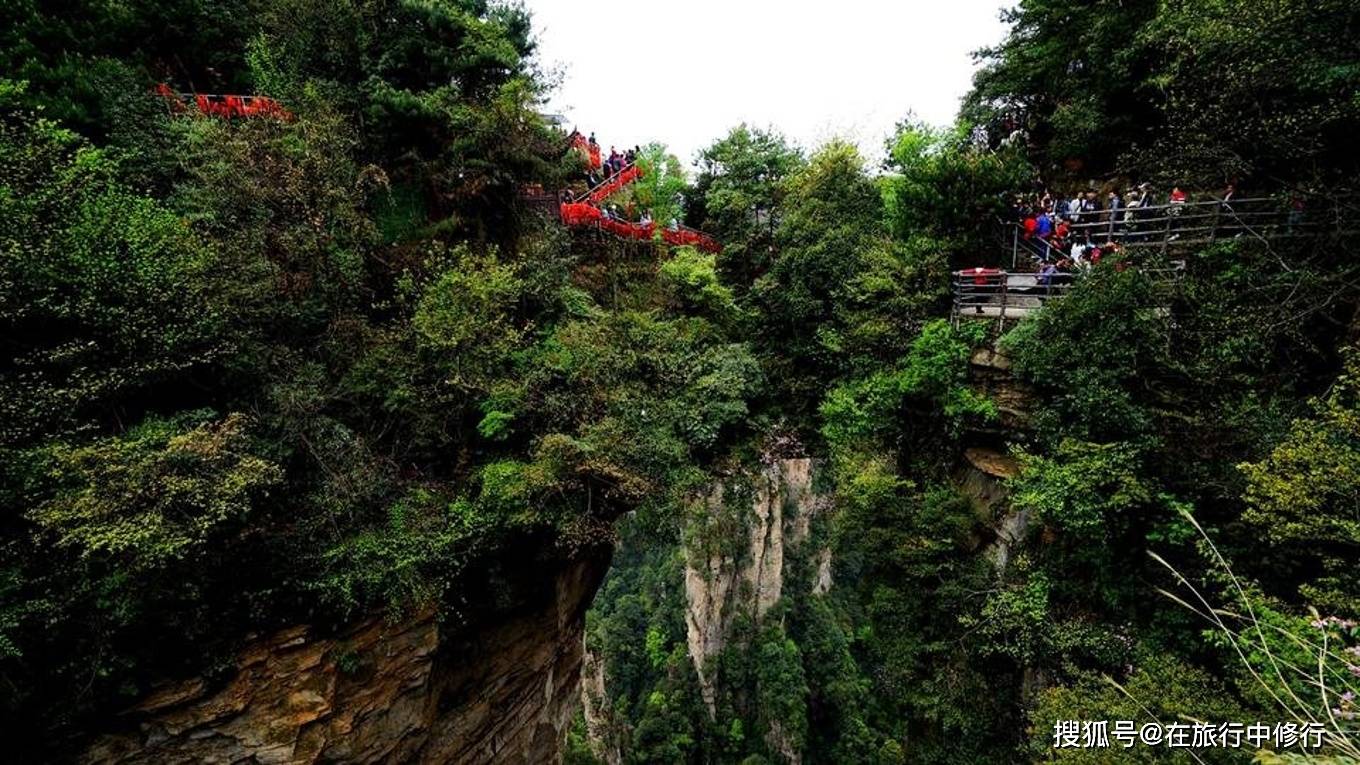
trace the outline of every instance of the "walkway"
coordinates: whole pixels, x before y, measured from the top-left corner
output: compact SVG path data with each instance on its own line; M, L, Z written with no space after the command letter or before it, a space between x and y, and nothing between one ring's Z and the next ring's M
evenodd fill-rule
M200 114L228 119L263 117L291 121L295 116L273 98L263 96L191 93L179 93L172 90L168 85L161 83L155 89L155 93L166 99L172 113L186 113L192 104Z
M973 268L954 272L952 280L953 303L950 317L955 323L962 318L992 318L1001 323L1026 317L1039 310L1047 301L1065 295L1072 289L1074 275L1069 273L1055 273L1048 277L1035 273L1009 273L1003 270L991 268ZM1180 280L1184 273L1184 263L1179 263L1173 267L1145 270L1154 280L1169 286Z
M1224 201L1219 199L1119 209L1112 217L1108 209L1084 213L1069 225L1066 242L1070 244L1086 238L1095 246L1114 241L1127 250L1155 249L1164 253L1189 246L1202 246L1219 241L1245 238L1271 240L1331 234L1360 232L1354 213L1336 199L1285 200L1271 196ZM1000 245L1007 253L1013 270L1027 259L1035 261L1056 260L1063 255L1041 240L1027 234L1019 222L997 221L1000 225Z
M719 253L721 248L717 241L704 232L679 224L659 227L653 222L633 222L611 217L600 206L605 200L643 177L642 167L630 162L617 172L571 201L562 202L559 207L559 215L564 225L573 228L590 228L624 239L639 241L654 241L658 233L662 241L671 246L691 246L708 253Z

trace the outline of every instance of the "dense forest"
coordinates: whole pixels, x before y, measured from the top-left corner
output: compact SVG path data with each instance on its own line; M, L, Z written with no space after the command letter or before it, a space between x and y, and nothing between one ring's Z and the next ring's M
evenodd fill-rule
M660 144L640 148L642 180L613 199L712 233L720 254L569 230L526 190L581 188L589 161L539 113L554 83L536 57L532 19L521 6L481 0L146 0L130 3L16 1L0 7L0 708L7 761L66 761L138 699L176 677L222 681L246 636L303 622L331 629L376 612L391 620L432 609L452 631L509 610L542 566L613 548L613 566L587 617L585 646L603 678L563 744L566 762L766 762L967 763L1112 760L1110 749L1054 748L1057 720L1323 724L1331 734L1327 751L1144 747L1116 751L1118 762L1360 762L1360 284L1353 255L1360 128L1360 7L1350 0L1021 0L950 127L903 121L879 157L846 142L797 147L775 129L738 125L700 152L693 175ZM1115 253L1077 275L1070 291L1019 323L950 317L950 274L967 267L1014 267L996 232L1015 195L1100 193L1141 184L1213 194L1230 185L1328 222L1292 236L1230 236L1210 243ZM804 543L787 551L777 600L734 610L716 654L697 658L691 640L695 560L742 562L761 479L789 458L812 464ZM985 444L1015 462L999 505L981 504L959 477L962 452ZM175 93L266 95L283 107L259 118L217 118ZM1025 423L973 379L977 353L1000 355L1024 399ZM1002 565L993 555L1002 511L1029 519ZM1174 257L1181 275L1170 289L1153 276Z

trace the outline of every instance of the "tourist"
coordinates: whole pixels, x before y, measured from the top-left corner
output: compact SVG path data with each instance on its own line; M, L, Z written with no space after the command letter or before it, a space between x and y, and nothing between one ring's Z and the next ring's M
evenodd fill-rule
M1035 225L1034 234L1041 240L1047 240L1053 232L1053 228L1052 221L1047 211L1041 207L1039 212L1035 220Z
M1123 218L1126 239L1136 239L1138 234L1138 224L1139 212L1144 202L1143 194L1137 190L1131 190L1129 194Z
M1305 209L1305 201L1302 194L1296 192L1291 195L1287 224L1286 234L1291 235L1303 224Z
M1071 219L1071 209L1069 200L1064 197L1061 197L1056 200L1054 208L1055 214L1059 221L1066 221Z
M1051 262L1047 262L1041 267L1037 281L1043 287L1048 288L1052 286L1053 279L1058 270L1056 265Z
M1089 189L1082 200L1080 208L1082 217L1083 224L1087 226L1089 231L1091 227L1099 222L1100 205L1095 191Z
M1219 233L1219 229L1224 226L1223 219L1236 219L1236 214L1232 204L1235 200L1236 190L1234 183L1228 183L1220 200L1219 213L1215 221L1218 225L1214 232L1215 238ZM1229 222L1228 226L1233 225Z
M1183 223L1181 217L1187 202L1187 195L1177 184L1170 193L1166 213L1169 219L1167 229L1171 232L1167 239L1172 242L1180 237L1179 231Z
M1088 233L1083 233L1082 238L1073 244L1070 253L1071 260L1076 266L1084 268L1088 265L1087 256L1092 248Z
M1122 221L1124 209L1124 201L1117 190L1111 190L1108 194L1107 214L1108 228L1107 234L1112 238L1119 232Z

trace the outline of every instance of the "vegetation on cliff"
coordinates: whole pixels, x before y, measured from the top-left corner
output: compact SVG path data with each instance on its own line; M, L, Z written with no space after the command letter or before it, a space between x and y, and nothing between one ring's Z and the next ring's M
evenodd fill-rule
M1346 135L1356 129L1356 9L1348 3L1054 3L1026 0L1014 11L1009 39L989 52L956 127L944 131L906 123L887 146L881 175L839 143L803 155L773 134L740 126L702 154L700 221L724 232L722 275L749 313L753 341L771 382L756 411L786 430L752 452L818 456L835 510L813 519L815 543L791 554L780 603L760 617L750 595L737 594L725 648L699 672L688 654L683 571L694 533L729 535L734 566L750 559L743 526L723 531L678 515L667 536L625 523L620 557L593 614L587 645L602 656L613 711L581 730L573 756L631 761L781 762L907 762L1108 761L1109 751L1053 750L1053 725L1060 720L1272 722L1317 719L1344 730L1354 719L1357 561L1353 505L1353 352L1360 302L1346 248L1331 238L1242 238L1185 251L1185 274L1170 296L1152 272L1157 256L1097 265L1071 291L999 338L1016 380L1029 386L1029 430L998 439L997 405L967 385L969 354L996 322L943 322L948 271L972 265L1005 265L991 224L1008 200L1037 181L1068 191L1142 181L1213 191L1232 181L1256 193L1349 199L1355 162ZM1020 473L1008 482L1008 507L1028 521L1023 538L1010 545L992 508L969 496L955 471L963 447L1010 442ZM813 557L830 550L832 588L820 591ZM1250 751L1196 750L1202 761L1243 761ZM1144 749L1144 761L1192 761L1189 754ZM704 701L706 683L716 684L716 713ZM731 468L736 476L759 476L749 461ZM616 742L614 750L589 749L590 739Z
M315 3L281 0L227 8L217 3L7 5L0 42L0 186L0 594L0 708L16 755L60 752L165 679L230 672L232 650L249 633L300 622L328 625L385 608L395 614L436 604L449 631L516 605L500 571L561 559L609 542L609 523L621 512L662 504L703 480L702 466L749 426L747 403L764 385L760 365L736 329L740 313L716 277L714 259L684 250L657 272L657 250L577 241L517 200L526 184L556 187L581 170L565 139L535 112L546 85L535 68L528 18L514 7L476 1ZM291 118L219 119L180 109L152 91L160 80L209 92L264 93L286 102Z
M1080 277L1070 293L1016 326L948 319L950 272L999 261L993 217L1040 176L1056 188L1137 180L1348 198L1354 178L1360 19L1352 2L1022 2L951 128L903 123L878 158L839 140L805 151L773 131L737 126L701 153L695 179L658 144L641 150L644 177L628 198L716 234L720 256L569 232L525 202L526 189L563 187L583 171L577 152L535 112L548 88L522 8L483 0L185 1L130 4L17 2L0 9L0 712L16 759L59 758L160 682L193 674L220 680L245 635L299 622L331 627L365 614L434 608L451 631L515 606L504 575L618 541L616 564L588 620L587 648L603 664L603 700L567 743L569 761L976 763L1050 760L1057 719L1354 720L1359 552L1359 295L1347 243L1329 237L1239 238L1190 249L1174 292L1155 281L1148 261L1108 259ZM788 508L777 597L727 612L718 649L695 666L689 611L695 560L751 565L752 507L779 459L816 464L808 506ZM967 492L957 472L963 449L985 443L1017 457L1005 511L1025 514L1022 539L1004 540L993 507ZM1030 392L1028 430L1004 432L1002 404L969 383L973 352L996 342ZM186 90L267 94L288 105L289 118L220 120L166 103L158 82ZM1204 761L1239 761L1245 753L1218 749Z

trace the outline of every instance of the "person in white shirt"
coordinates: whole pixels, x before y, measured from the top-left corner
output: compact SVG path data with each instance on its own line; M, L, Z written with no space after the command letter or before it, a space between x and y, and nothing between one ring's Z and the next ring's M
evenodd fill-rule
M1088 236L1083 236L1083 238L1074 242L1070 252L1070 257L1074 265L1079 268L1086 268L1089 264L1085 261L1085 256L1091 247Z

